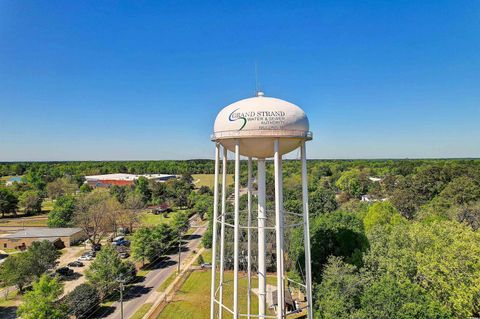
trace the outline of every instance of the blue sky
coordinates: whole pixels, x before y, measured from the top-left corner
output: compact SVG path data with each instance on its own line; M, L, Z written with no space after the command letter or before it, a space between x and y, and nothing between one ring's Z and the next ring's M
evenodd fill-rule
M0 161L27 160L96 160L213 158L213 145L209 140L215 115L223 107L237 100L252 96L255 88L254 65L258 60L260 85L267 95L286 99L301 106L309 117L314 137L308 148L310 158L398 158L431 157L480 157L480 1L233 1L5 1L0 1Z

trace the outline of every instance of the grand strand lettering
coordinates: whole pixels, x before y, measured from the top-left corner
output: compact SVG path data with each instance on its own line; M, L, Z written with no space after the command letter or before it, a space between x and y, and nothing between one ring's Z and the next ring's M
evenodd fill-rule
M252 123L252 122L256 123L256 129L277 129L281 128L281 126L285 124L286 114L284 111L247 111L243 112L239 111L231 114L230 117L233 120L242 118L247 120L247 123Z

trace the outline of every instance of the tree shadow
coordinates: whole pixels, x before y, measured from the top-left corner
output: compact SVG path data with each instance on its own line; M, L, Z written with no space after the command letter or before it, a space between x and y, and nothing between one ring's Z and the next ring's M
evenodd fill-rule
M88 316L88 318L105 318L114 313L115 309L115 307L103 305L99 307L96 310Z
M197 234L192 234L188 235L183 236L182 240L183 239L184 240L192 240L197 239L201 237L201 235Z
M140 297L143 295L148 294L152 289L152 287L147 287L139 285L132 285L134 286L129 286L128 291L127 289L123 297L123 300L126 301Z
M77 272L75 272L70 276L62 276L62 281L66 281L64 282L76 280L83 276L83 275Z
M171 259L167 259L162 261L161 261L150 265L148 268L150 270L154 270L166 268L170 266L175 265L177 262Z
M17 311L17 307L15 306L8 306L6 307L0 306L0 318L9 319L17 318L16 311Z

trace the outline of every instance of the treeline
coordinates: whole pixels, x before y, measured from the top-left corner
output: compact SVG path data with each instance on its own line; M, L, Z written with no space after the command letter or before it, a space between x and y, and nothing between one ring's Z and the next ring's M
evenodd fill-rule
M53 179L67 175L93 175L115 173L145 174L150 173L183 174L188 172L192 174L200 174L213 173L214 169L214 163L210 160L186 160L182 161L170 160L163 160L159 161L89 161L67 162L6 162L0 163L0 176L23 175L32 171L37 172L41 175L47 176Z
M171 160L149 161L101 161L35 162L0 162L0 176L24 175L30 172L34 172L38 175L44 177L46 182L68 175L74 176L95 175L99 174L120 173L142 174L153 173L178 174L190 173L191 174L214 174L214 161L201 159L199 160ZM328 167L332 169L341 171L356 167L360 168L364 167L368 167L375 170L380 174L388 172L404 176L413 173L418 167L428 165L443 165L447 163L454 163L460 166L469 166L473 164L479 165L480 160L476 159L415 159L411 160L309 160L308 163L309 168L317 167ZM287 160L286 163L298 163L298 161L292 160ZM233 167L229 167L229 172L233 172ZM246 161L242 161L242 165L246 165Z

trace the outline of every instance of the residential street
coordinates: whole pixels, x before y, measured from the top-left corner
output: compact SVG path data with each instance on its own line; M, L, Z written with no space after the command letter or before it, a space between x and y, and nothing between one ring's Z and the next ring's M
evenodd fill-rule
M135 284L129 290L124 297L124 318L129 318L134 315L137 310L145 303L154 303L161 293L156 291L156 290L171 274L177 270L177 254L171 254L161 263L154 269L150 270L143 281ZM187 243L182 250L182 261L195 250L199 248L202 236L206 229L206 227L199 227L190 236ZM103 311L97 312L95 318L105 318L116 319L121 318L120 303L116 302Z

